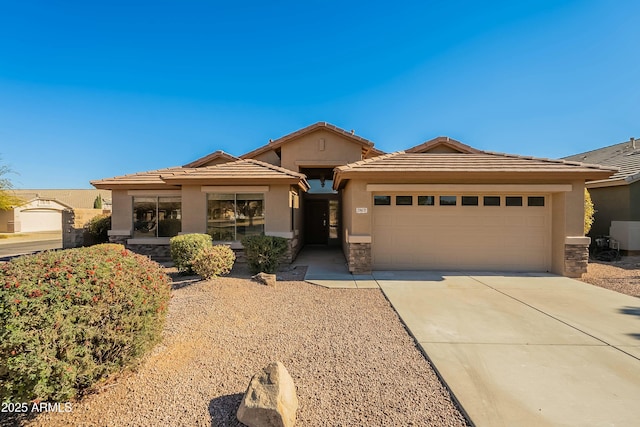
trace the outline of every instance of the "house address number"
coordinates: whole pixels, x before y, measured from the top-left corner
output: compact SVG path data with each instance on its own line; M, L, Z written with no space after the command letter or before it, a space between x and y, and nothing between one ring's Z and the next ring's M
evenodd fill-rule
M356 213L359 214L366 214L368 212L368 208L364 207L356 207Z

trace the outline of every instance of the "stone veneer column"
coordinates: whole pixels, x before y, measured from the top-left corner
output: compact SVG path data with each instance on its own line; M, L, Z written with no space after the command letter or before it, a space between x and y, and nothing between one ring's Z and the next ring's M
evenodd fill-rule
M367 274L371 272L372 268L371 243L348 243L348 261L349 271L353 274Z
M588 271L587 270L589 255L589 250L590 238L586 237L569 237L565 239L564 254L564 276L578 278Z

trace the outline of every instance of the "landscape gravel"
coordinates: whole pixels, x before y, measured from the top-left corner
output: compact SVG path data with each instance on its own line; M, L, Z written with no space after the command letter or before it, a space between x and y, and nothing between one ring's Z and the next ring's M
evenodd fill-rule
M182 277L174 290L162 343L140 365L137 371L121 376L73 405L72 413L44 413L25 423L31 426L237 426L236 411L252 375L272 361L282 361L291 374L297 387L299 402L297 426L467 426L467 422L381 292L377 289L326 289L297 280L305 274L299 270L278 277L277 287L273 288L250 281L247 273L205 282Z
M581 280L588 283L632 296L640 297L640 256L629 256L613 262L591 261L589 263L587 273L583 275Z

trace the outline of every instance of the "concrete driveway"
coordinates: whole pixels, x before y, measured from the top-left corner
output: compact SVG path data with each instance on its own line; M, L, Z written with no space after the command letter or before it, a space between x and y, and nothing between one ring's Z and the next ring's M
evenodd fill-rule
M624 295L567 278L544 274L533 274L418 272L375 272L373 276L399 315L474 424L480 426L628 426L640 423L640 299Z

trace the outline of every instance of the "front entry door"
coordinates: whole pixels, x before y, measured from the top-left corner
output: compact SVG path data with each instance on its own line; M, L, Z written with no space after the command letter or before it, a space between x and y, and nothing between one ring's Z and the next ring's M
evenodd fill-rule
M305 240L307 244L328 244L329 230L329 200L307 200L305 204Z

